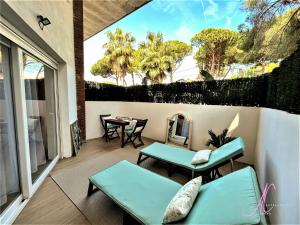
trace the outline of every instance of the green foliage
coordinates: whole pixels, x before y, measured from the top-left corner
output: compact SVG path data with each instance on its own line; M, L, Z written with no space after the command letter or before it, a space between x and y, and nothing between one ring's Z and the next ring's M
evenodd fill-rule
M91 73L95 75L99 75L103 77L110 77L115 76L117 83L121 80L125 85L125 77L129 70L132 64L133 60L133 51L134 53L133 45L135 41L134 37L129 33L124 33L120 28L116 28L115 32L107 32L108 42L103 46L105 49L105 56L93 65L91 69Z
M141 63L141 69L145 75L147 79L149 79L152 84L156 83L160 83L167 77L167 72L171 70L171 67L174 62L172 57L169 56L166 51L163 40L163 35L160 33L154 34L156 33L149 32L145 42L140 43L141 52L143 59Z
M192 47L183 42L175 40L164 42L162 33L157 33L149 32L145 42L140 43L139 48L134 50L133 45L135 40L130 33L125 33L120 29L118 27L114 33L110 32L107 33L108 41L103 47L106 49L105 56L93 65L90 72L94 75L99 75L106 78L109 77L114 77L118 82L121 78L124 84L124 78L128 72L132 75L133 85L134 83L134 76L137 75L144 80L147 79L151 81L151 83L161 83L168 75L172 78L174 72L181 63L185 56L191 53Z
M230 63L235 62L235 58L234 57L237 51L236 45L239 37L238 33L232 30L220 28L208 28L210 29L205 29L193 36L191 40L193 46L199 47L194 57L196 60L200 69L202 68L215 77L220 76L222 71L226 65Z
M92 65L91 70L90 72L94 75L97 76L99 75L105 78L111 77L114 76L114 75L109 64L109 60L108 57L103 57L103 58L99 60L94 64Z
M239 46L244 52L243 56L238 60L243 63L249 63L258 62L262 64L269 60L274 61L285 58L297 49L297 44L300 40L300 8L297 0L247 0L245 3L245 9L249 12L248 20L253 27L249 28L244 25L240 25L239 28L241 34L242 40Z
M146 41L139 44L139 49L134 49L135 38L129 33L124 32L118 28L113 32L107 32L108 42L103 46L105 49L105 56L94 64L91 69L91 73L106 78L110 77L116 79L118 85L121 80L125 86L126 84L124 79L127 74L131 74L134 85L134 77L139 76L145 83L150 80L152 84L161 83L167 76L173 83L173 74L181 64L184 58L192 52L192 46L198 49L193 57L196 59L199 69L199 73L198 80L211 80L217 78L227 78L231 68L231 64L236 63L244 64L255 63L256 67L250 68L245 72L235 75L230 78L255 76L261 74L271 71L269 62L277 62L289 56L297 47L297 43L300 43L300 11L299 0L245 0L244 9L248 12L247 25L243 24L238 26L239 33L229 29L217 28L211 28L205 29L194 35L191 40L191 46L183 42L176 40L172 40L164 42L162 33L156 33L150 32L147 34Z
M300 93L300 47L295 52L281 62L279 68L275 68L271 73L256 77L226 80L222 80L202 81L186 83L178 82L167 84L144 85L127 87L121 87L113 85L100 85L94 82L86 82L85 95L87 101L114 101L137 102L183 103L188 104L220 105L265 107L287 111L287 112L300 114L300 103L299 99Z
M209 146L211 145L217 148L218 148L225 144L230 142L236 138L236 137L227 137L228 129L224 129L222 133L218 135L217 135L211 130L208 131L209 135L210 135L210 139L207 141L206 145Z
M275 68L279 67L279 64L277 63L269 63L264 66L261 65L253 66L249 68L245 71L243 71L238 74L233 75L229 78L232 79L242 78L249 77L255 77L261 75L265 73L271 73Z
M191 54L192 50L192 46L189 45L183 42L176 40L172 40L164 43L165 50L165 54L166 54L172 58L172 62L171 67L170 69L169 67L170 81L173 82L173 74L176 70L181 64L183 60L187 55Z
M202 80L207 81L214 80L214 77L208 72L204 70L200 70L200 75L199 73L200 77L199 75L198 80Z

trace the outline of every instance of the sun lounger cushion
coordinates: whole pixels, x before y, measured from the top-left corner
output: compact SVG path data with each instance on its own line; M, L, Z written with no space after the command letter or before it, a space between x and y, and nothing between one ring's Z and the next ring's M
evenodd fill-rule
M213 151L210 156L209 161L206 163L195 165L191 164L192 159L196 153L196 152L188 150L178 147L171 146L164 144L158 143L156 142L144 148L141 152L144 155L161 160L198 172L204 171L230 159L234 156L243 153L244 147L243 139L239 137L232 141L228 143Z
M265 217L258 212L257 208L260 196L255 173L251 167L248 167L234 172L207 184L201 186L201 188L193 207L188 216L182 223L185 224L266 224Z
M89 180L104 193L122 208L139 221L145 224L161 224L164 216L165 209L173 197L182 186L174 181L153 173L148 170L142 168L127 161L122 161L90 177Z
M138 221L144 224L161 224L163 220L164 212L167 206L173 197L182 186L171 180L151 172L126 161L121 161L113 166L102 171L90 177L90 181L122 208ZM186 218L178 223L180 224L266 224L265 217L259 214L257 207L260 195L254 170L250 166L201 186L198 196L195 201L194 205Z

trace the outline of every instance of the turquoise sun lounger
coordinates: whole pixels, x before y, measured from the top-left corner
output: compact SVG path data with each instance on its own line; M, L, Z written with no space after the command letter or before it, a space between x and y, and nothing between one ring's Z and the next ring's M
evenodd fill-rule
M166 162L170 165L169 170L169 177L172 173L172 167L178 166L192 171L192 179L196 174L206 176L210 181L222 175L218 172L218 168L232 161L243 156L244 148L244 143L241 137L239 137L228 143L213 151L208 162L203 164L195 165L191 164L192 159L197 152L193 151L156 142L148 146L141 150L137 162L138 165L145 160L149 158L153 158L162 161Z
M89 177L90 185L89 184L88 197L97 190L101 190L105 194L121 208L126 216L122 218L128 218L128 215L141 224L162 224L164 213L167 206L173 197L182 186L175 182L131 163L127 161L120 161L120 162L94 175ZM183 220L178 222L178 224L228 224L266 224L265 218L259 211L257 206L260 198L260 194L256 178L255 172L251 167L247 167L201 186L198 196L188 216ZM129 222L126 219L123 223Z

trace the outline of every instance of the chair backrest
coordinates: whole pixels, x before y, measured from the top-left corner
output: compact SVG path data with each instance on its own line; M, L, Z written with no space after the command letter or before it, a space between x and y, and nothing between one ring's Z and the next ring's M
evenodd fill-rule
M109 117L112 115L110 114L101 114L103 115L99 115L100 120L100 124L101 123L103 128L105 129L104 119L105 117Z
M140 134L142 132L145 127L147 123L148 119L140 119L134 118L132 119L137 121L137 122L133 132L135 132L135 131L138 127L142 127L139 132Z

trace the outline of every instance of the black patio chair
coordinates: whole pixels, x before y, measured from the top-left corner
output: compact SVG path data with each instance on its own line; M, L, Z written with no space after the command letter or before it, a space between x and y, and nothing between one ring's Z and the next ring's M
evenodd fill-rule
M136 124L133 129L125 129L125 132L127 136L127 138L124 145L125 145L130 142L131 142L134 147L135 148L139 147L145 144L144 143L142 140L142 132L144 129L147 123L148 119L138 119L134 118L132 119L137 121ZM138 144L135 144L136 139L140 140Z
M119 127L118 125L114 125L114 124L107 123L107 129L105 129L105 117L109 117L112 115L110 114L104 114L99 116L101 124L105 132L106 133L102 136L106 139L106 143L109 139L110 140L117 138L121 138L120 137L117 130Z

